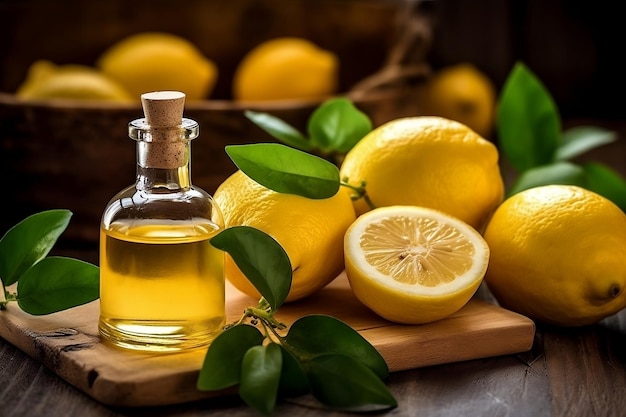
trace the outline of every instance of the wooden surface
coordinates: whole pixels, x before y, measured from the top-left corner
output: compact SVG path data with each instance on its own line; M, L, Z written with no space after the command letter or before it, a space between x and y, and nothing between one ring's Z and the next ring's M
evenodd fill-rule
M578 416L623 416L626 408L626 311L597 325L578 329L561 329L538 325L532 350L525 353L486 358L394 372L386 383L399 402L398 408L385 414L391 416L483 417L496 416L545 417ZM58 377L44 366L0 337L0 416L5 417L196 417L222 415L237 417L258 416L235 396L216 398L168 406L133 408L109 407L95 401ZM343 416L347 414L321 410L318 404L305 397L294 402L282 402L278 406L275 416ZM482 287L479 293L480 298L491 299L488 291Z
M136 353L113 348L100 342L97 330L98 301L51 315L35 317L22 312L15 304L0 314L0 335L75 387L104 404L116 406L150 406L176 404L225 394L200 392L194 387L206 350L197 350L187 353L165 355ZM306 314L327 314L342 320L357 330L378 349L387 362L392 372L431 365L529 351L532 345L535 327L533 322L525 317L477 299L471 301L463 309L446 319L434 323L418 326L397 325L380 318L367 309L354 296L343 273L332 283L317 294L303 301L285 306L278 311L277 318L288 325ZM227 306L229 321L237 320L245 307L255 305L255 301L229 286L227 293Z

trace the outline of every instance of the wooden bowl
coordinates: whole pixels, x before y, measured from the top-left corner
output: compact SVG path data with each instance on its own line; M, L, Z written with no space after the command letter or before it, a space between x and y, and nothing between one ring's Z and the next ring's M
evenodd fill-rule
M218 64L220 73L216 88L210 99L187 103L184 116L200 122L200 137L192 142L192 182L211 193L236 169L224 151L225 145L275 141L242 114L247 109L267 112L284 119L304 132L307 120L320 101L287 101L247 105L230 100L230 86L235 66L246 52L261 41L279 36L299 36L307 38L336 53L341 63L340 80L341 95L346 95L378 125L394 118L418 113L414 91L415 80L428 71L424 61L428 32L422 25L418 40L413 32L407 45L403 23L415 21L414 10L408 10L406 2L399 0L260 0L230 0L226 2L191 0L172 2L155 0L94 2L79 0L33 1L0 3L0 36L13 41L0 43L0 173L7 188L4 194L0 235L29 214L53 208L68 208L75 214L61 242L70 246L97 245L101 213L109 199L123 188L133 183L135 176L135 144L127 135L128 122L142 116L140 103L127 105L65 100L21 101L13 95L31 63L38 59L48 59L58 64L74 63L92 65L99 54L116 41L134 33L156 30L174 33L189 39ZM407 73L413 77L413 83L407 84Z

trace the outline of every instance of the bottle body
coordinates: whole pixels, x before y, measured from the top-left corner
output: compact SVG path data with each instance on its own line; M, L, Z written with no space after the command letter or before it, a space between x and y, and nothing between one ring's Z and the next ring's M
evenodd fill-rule
M225 284L223 270L224 254L208 242L223 226L222 217L211 196L202 190L191 185L189 177L189 144L187 143L185 163L178 167L156 168L145 166L143 153L151 151L149 143L138 143L138 174L136 184L124 190L111 199L103 214L100 233L100 308L99 331L104 340L118 347L148 351L174 351L207 346L223 327L225 320Z

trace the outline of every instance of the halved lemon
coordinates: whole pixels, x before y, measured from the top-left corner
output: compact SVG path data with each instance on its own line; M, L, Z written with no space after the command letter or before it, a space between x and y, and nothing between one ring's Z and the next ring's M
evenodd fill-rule
M346 273L355 296L375 313L389 321L406 324L422 324L442 319L456 312L468 302L481 284L488 265L489 249L486 242L476 230L461 220L436 210L414 206L389 206L375 209L360 216L345 233L344 248Z

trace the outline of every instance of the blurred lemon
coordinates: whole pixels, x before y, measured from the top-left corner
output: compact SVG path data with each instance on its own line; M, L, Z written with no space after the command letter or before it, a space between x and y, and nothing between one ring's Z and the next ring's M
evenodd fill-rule
M497 209L485 232L485 238L491 249L491 259L486 278L487 285L502 305L536 320L563 326L580 326L592 324L626 307L626 215L615 205L606 198L580 187L563 185L549 185L526 190L512 196Z
M320 289L339 275L344 268L343 253L343 235L355 218L355 214L349 195L342 188L334 197L317 200L290 194L278 193L268 189L252 180L241 171L237 171L223 182L214 193L215 202L223 212L226 227L243 225L257 228L272 236L285 250L291 262L293 270L292 286L286 301L292 301L303 298ZM261 296L228 255L225 264L225 276L238 289L244 293L257 298Z
M421 100L423 114L443 117L463 123L485 138L489 138L493 132L496 90L492 82L487 76L472 65L467 63L463 63L447 67L436 72L426 83Z
M183 38L172 34L156 32L146 32L127 37L113 45L102 54L97 62L97 66L106 74L119 82L138 100L142 93L153 91L170 90L185 92L187 100L198 100L208 98L217 80L218 71L214 62L208 59L190 42Z
M438 117L407 117L393 120L373 130L360 141L346 155L340 169L340 177L351 185L357 187L364 183L368 196L376 207L396 205L414 205L437 209L456 217L481 231L488 217L502 201L504 188L498 164L499 155L495 146L461 123ZM357 214L365 213L369 208L362 198L354 202Z
M88 66L76 65L62 65L58 66L48 60L40 60L32 63L25 80L16 92L17 97L28 99L54 99L58 98L65 99L113 101L120 102L131 101L132 97L121 85L100 72Z
M482 282L489 261L489 248L479 233L464 222L438 211L415 206L390 206L373 210L359 217L348 230L345 236L345 265L350 284L357 298L380 316L394 322L409 324L420 324L442 319L457 311L467 303Z
M329 96L336 92L338 83L338 58L331 52L320 48L306 39L290 37L272 39L262 43L252 50L243 58L235 72L233 82L233 95L236 100L245 101L256 101L294 99L317 99Z

